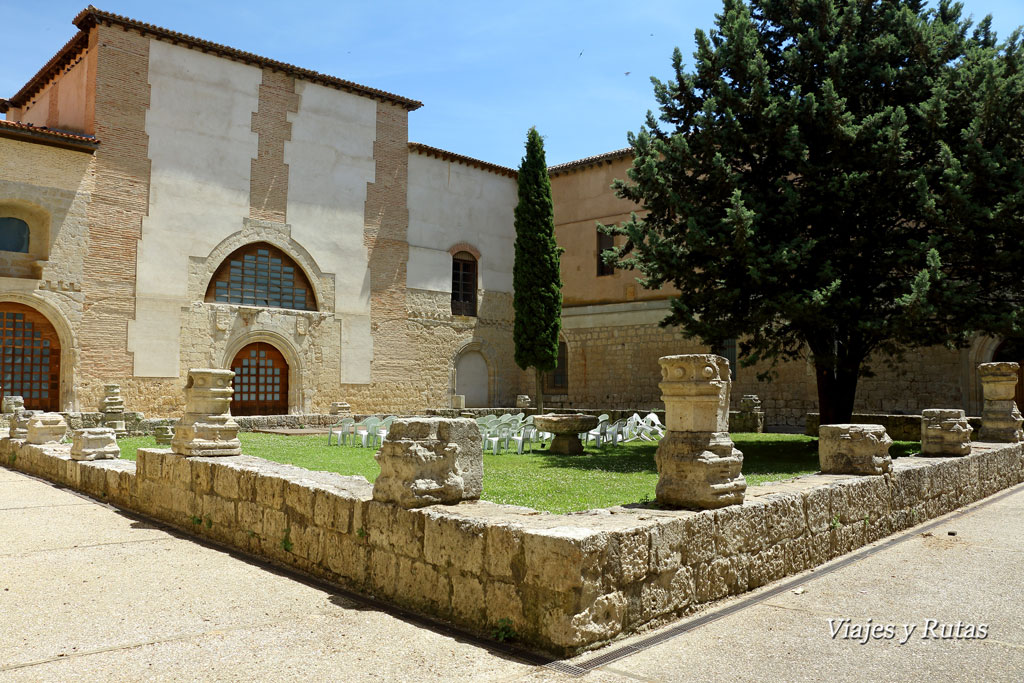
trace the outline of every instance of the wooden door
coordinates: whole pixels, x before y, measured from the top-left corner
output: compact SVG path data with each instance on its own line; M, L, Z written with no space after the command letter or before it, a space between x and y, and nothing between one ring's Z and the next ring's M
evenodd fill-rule
M280 415L288 413L288 366L281 352L271 345L264 343L253 343L243 348L236 356L231 365L235 375L233 382L234 393L231 405L231 414L236 415Z
M14 303L2 303L0 307L0 379L3 395L19 395L23 397L26 410L59 411L60 375L60 342L54 327L45 316L28 306Z

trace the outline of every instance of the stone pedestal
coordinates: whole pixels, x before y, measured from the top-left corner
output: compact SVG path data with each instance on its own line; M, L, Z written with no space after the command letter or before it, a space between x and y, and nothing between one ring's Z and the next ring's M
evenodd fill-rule
M330 415L351 416L351 406L346 402L332 402L330 408Z
M100 401L99 409L103 416L103 425L108 428L113 429L117 438L127 437L127 430L125 425L124 416L125 409L123 400L120 394L120 385L115 383L106 383L104 387L104 398Z
M75 460L89 461L101 459L116 459L120 457L120 450L116 442L116 437L113 430L105 427L91 428L74 430L71 452L71 458Z
M761 402L758 396L752 394L742 396L739 405L739 412L734 416L731 424L730 431L753 433L763 433L764 427L764 413L761 409Z
M845 474L881 475L892 471L892 463L889 451L892 441L886 432L884 426L875 424L835 424L819 426L819 462L822 473Z
M523 409L531 407L531 400L529 395L517 395L516 400L516 408Z
M188 456L229 456L241 454L240 440L236 437L240 428L230 415L230 404L233 393L231 384L234 374L231 370L211 369L193 369L189 371L185 390L186 396L186 411L176 428L171 444L173 453Z
M12 414L24 410L24 400L22 396L13 395L3 396L2 403L2 414Z
M465 409L465 396L456 394L451 397L451 409L461 410Z
M481 436L474 420L462 418L398 418L393 421L381 449L375 457L382 469L373 487L373 500L393 503L407 509L437 504L454 504L464 500L476 500L481 496L483 469Z
M1019 367L1017 363L1010 362L980 363L978 371L982 386L984 405L979 440L985 442L1013 443L1024 441L1024 432L1021 427L1024 421L1014 399Z
M584 447L578 435L587 432L597 427L599 423L597 416L582 414L547 414L534 416L534 426L540 431L550 433L554 435L548 452L553 454L568 455L579 455L584 453Z
M27 439L28 433L28 425L30 418L42 411L32 410L22 410L11 414L9 421L9 438L14 439Z
M154 430L154 435L157 445L170 445L172 441L174 433L174 428L168 425L156 426Z
M666 408L666 433L659 444L655 458L659 476L656 491L657 502L670 506L710 509L743 502L746 482L741 472L743 457L729 437L728 412L731 383L728 359L710 353L661 357L662 381L659 385Z
M27 428L27 442L33 444L42 444L62 441L67 433L67 425L63 417L58 413L37 412L28 419Z
M960 456L969 455L971 451L971 434L973 430L963 410L953 409L927 409L922 411L921 438L921 456Z

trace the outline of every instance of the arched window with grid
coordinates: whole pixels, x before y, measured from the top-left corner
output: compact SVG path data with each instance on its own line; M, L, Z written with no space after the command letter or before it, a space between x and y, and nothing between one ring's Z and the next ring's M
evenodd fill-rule
M313 289L303 270L286 254L278 248L266 243L254 243L245 246L230 254L218 268L211 280L204 301L261 307L273 307L297 310L318 310Z

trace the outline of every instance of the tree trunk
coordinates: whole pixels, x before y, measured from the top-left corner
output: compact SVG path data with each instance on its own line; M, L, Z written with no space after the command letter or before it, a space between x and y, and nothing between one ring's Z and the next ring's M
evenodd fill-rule
M543 379L543 373L539 368L535 368L535 377L537 401L537 414L543 414L544 408Z
M852 417L860 365L859 361L855 362L849 359L843 359L838 362L819 362L816 356L815 363L819 410L819 425L850 423Z

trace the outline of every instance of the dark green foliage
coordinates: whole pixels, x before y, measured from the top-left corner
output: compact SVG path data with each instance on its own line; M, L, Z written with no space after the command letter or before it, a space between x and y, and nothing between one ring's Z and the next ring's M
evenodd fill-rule
M519 201L515 211L515 226L516 234L513 278L515 319L514 326L515 360L520 369L533 367L540 371L551 371L556 367L561 310L560 249L555 241L553 211L550 183L541 136L534 128L530 128L526 144L526 155L523 159L518 176Z
M683 291L666 322L713 347L739 336L742 363L775 362L810 353L815 365L822 423L849 421L859 377L870 375L869 357L875 352L898 358L903 349L933 344L962 345L973 331L1007 335L1020 331L1019 305L1024 297L1024 79L1019 31L999 45L986 18L976 28L947 0L931 11L922 0L726 0L710 35L698 30L693 72L686 72L678 49L673 56L674 81L653 80L660 109L630 141L636 157L627 182L616 182L617 193L649 211L613 229L628 236L619 265L640 269L649 288L671 283Z

